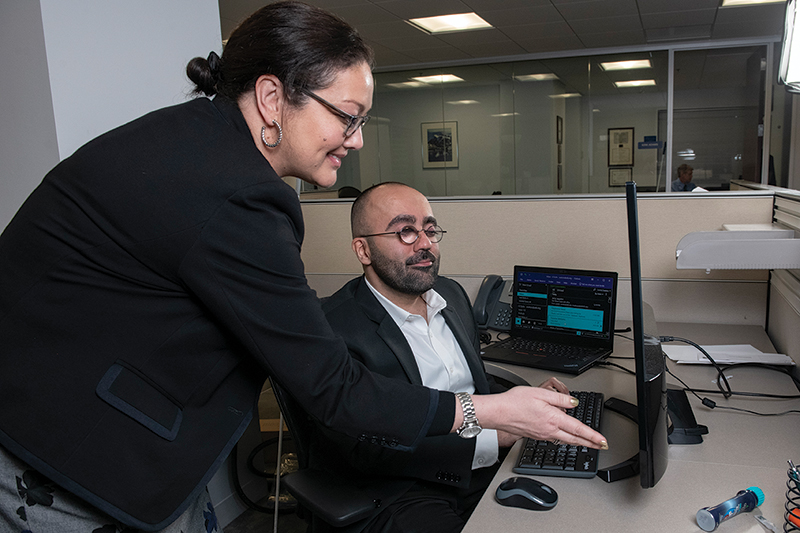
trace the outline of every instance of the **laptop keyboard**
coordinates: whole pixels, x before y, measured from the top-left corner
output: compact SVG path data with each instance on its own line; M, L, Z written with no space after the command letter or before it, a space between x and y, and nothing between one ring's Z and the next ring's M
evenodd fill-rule
M522 351L537 354L553 355L575 360L582 360L588 357L594 356L605 351L603 348L593 348L540 341L515 337L513 337L502 342L503 347L516 351Z
M557 445L549 441L538 440L526 438L521 452L513 471L520 474L549 476L591 478L597 474L598 467L597 462L599 451L592 448L562 444ZM579 405L575 408L565 411L570 415L576 418L595 430L599 430L604 400L603 394L598 392L570 391L571 395L579 400Z

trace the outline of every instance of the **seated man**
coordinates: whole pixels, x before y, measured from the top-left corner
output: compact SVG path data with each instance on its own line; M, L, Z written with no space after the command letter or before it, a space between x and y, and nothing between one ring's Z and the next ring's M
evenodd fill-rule
M698 186L692 182L693 174L693 167L687 164L682 164L677 168L678 179L674 180L671 185L671 190L674 192L691 191L693 190Z
M452 280L438 276L440 258L438 243L444 233L438 225L426 198L414 189L399 183L383 183L366 190L354 203L351 215L353 237L352 248L363 267L364 275L349 282L322 305L333 330L344 338L353 357L361 361L371 370L390 377L449 391L485 394L505 390L487 375L479 355L478 332L468 297L461 286ZM517 436L484 429L476 438L463 438L456 434L425 438L414 453L378 451L346 441L327 431L311 454L311 463L363 482L393 484L394 492L381 506L368 524L359 524L354 530L377 532L459 532L498 469L504 450L517 440ZM564 384L552 378L542 385L567 394Z

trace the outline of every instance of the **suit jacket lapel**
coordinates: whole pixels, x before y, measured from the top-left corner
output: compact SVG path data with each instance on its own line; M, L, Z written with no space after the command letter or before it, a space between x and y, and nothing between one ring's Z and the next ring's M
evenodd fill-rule
M362 277L355 292L355 299L363 309L367 317L378 324L377 333L394 354L408 379L413 384L422 385L422 379L414 356L408 343L396 324L373 294Z
M462 350L469 368L472 374L477 393L486 394L490 393L490 387L485 375L485 370L479 355L476 351L475 345L466 333L466 329L459 315L447 305L442 312L446 322L450 328Z

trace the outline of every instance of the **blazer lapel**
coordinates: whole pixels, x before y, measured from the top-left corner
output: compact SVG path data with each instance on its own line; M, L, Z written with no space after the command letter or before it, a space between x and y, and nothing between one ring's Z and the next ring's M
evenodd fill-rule
M457 313L448 306L441 310L446 322L450 328L462 350L469 368L472 374L477 393L488 394L491 390L485 374L485 369L473 343L465 331L467 331L461 319Z
M364 311L367 317L377 324L377 333L394 355L405 373L408 380L413 384L422 385L422 379L414 356L408 343L397 325L378 301L365 282L362 276L355 293L354 297Z

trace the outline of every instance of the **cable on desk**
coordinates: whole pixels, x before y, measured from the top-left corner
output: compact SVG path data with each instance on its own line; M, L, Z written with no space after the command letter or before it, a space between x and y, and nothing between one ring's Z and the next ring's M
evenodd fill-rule
M717 384L724 397L727 399L732 395L732 390L720 366L716 362L708 353L706 350L696 343L690 340L678 337L668 336L660 336L659 341L663 343L666 342L683 342L693 346L697 349L707 358L717 371L719 378ZM726 386L723 388L722 383Z
M719 390L694 389L690 387L680 378L676 375L665 365L666 370L669 374L683 385L685 391L693 394L704 405L710 409L715 409L715 408L742 412L759 416L781 416L794 413L800 414L800 410L791 410L775 413L763 413L741 408L717 405L717 403L708 398L701 398L697 393L710 394L723 394L727 398L731 395L751 397L760 397L776 399L799 399L800 395L781 395L765 393L742 392L730 391L728 396L725 391ZM746 366L760 367L780 372L786 374L797 384L797 379L790 374L788 370L780 367L755 363L740 363L722 367L723 371L728 370L733 367Z

